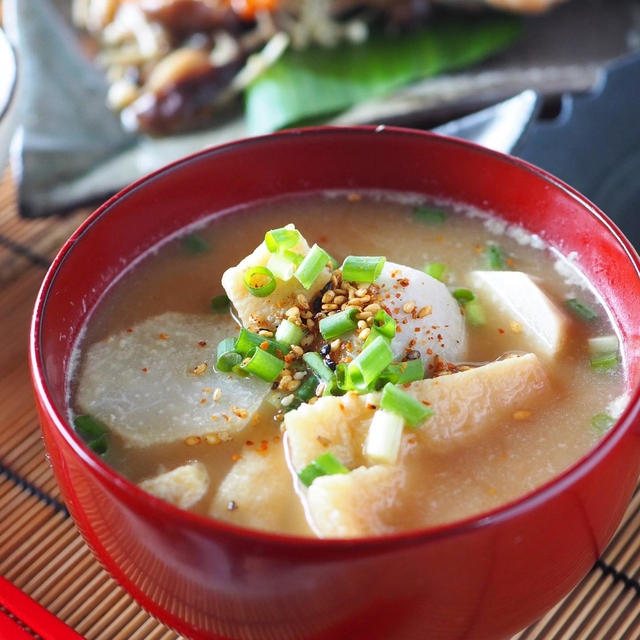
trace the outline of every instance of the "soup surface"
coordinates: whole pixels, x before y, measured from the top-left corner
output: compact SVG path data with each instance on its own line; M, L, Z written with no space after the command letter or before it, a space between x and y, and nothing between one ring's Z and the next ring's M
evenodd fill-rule
M623 407L624 375L615 332L606 310L572 263L544 245L540 238L462 206L439 206L392 194L339 194L283 198L216 216L156 249L115 283L90 320L80 340L69 388L77 431L121 473L154 494L190 510L245 526L292 534L337 537L376 535L450 522L497 507L532 490L573 464L592 447ZM264 241L265 232L292 224L312 246L315 242L340 263L348 256L385 256L384 271L378 280L340 282L341 270L326 270L303 295L257 313L286 287L277 277L275 292L254 296L242 282L249 263L239 263ZM265 351L284 317L303 329L301 342L276 354L284 367L274 381L217 370L217 343L239 335L239 318ZM362 364L364 375L374 375L373 383L358 386L358 353L373 343L386 312L396 325L392 337L379 336L378 348L393 350L393 362L421 363L425 379L406 382L392 378L389 366L376 378L375 365ZM353 330L324 338L321 320L339 314L354 299ZM414 426L404 415L407 394L427 409ZM399 390L400 410L390 410L394 388ZM258 289L270 282L257 276L248 284ZM222 279L224 283L236 309L226 307ZM342 387L328 378L338 366ZM230 362L247 364L246 351ZM313 364L301 352L319 353Z

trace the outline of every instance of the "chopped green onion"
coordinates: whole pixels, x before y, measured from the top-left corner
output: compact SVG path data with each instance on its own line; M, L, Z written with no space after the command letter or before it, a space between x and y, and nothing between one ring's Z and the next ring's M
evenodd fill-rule
M325 364L321 355L316 352L305 352L302 357L304 361L319 380L329 383L334 380L334 372Z
M348 374L353 384L359 389L366 389L379 377L382 372L393 360L393 353L388 341L383 336L378 336L373 342L366 347L352 362L348 364Z
M488 244L485 249L485 254L489 268L496 270L504 270L506 263L506 261L503 250L496 244Z
M218 343L217 350L216 370L223 372L231 372L234 366L238 365L243 359L242 355L236 351L236 338L227 338Z
M226 312L229 308L230 304L230 300L226 294L223 294L213 297L210 304L211 309L217 313L221 313Z
M395 336L396 330L396 322L384 309L380 309L374 317L373 325L381 335L391 340Z
M298 473L299 478L305 486L309 487L317 477L328 475L343 474L348 474L349 470L339 462L331 451L329 451L317 457L317 458Z
M277 253L270 256L266 266L272 273L277 278L284 282L289 281L293 276L296 266L292 261L288 259L281 253Z
M392 363L383 371L379 378L386 383L390 382L394 384L406 384L415 381L424 379L424 365L421 359L416 359L398 363Z
M580 319L588 321L595 321L599 316L595 311L585 304L575 298L565 300L565 305L569 311L570 311Z
M308 290L312 286L316 279L325 268L330 259L329 254L316 244L314 244L298 267L294 274L296 278L304 288Z
M272 253L277 253L286 249L290 249L296 246L300 241L301 236L299 231L295 229L279 228L267 232L264 239L267 249Z
M425 207L417 207L413 213L414 219L430 225L440 225L444 223L448 216L446 212L436 209Z
M337 387L342 391L355 391L356 387L351 378L349 374L348 367L347 363L339 363L336 368L335 373L335 379Z
M352 307L345 310L326 317L321 319L319 323L319 329L322 335L325 340L331 340L357 328L357 321L355 318L358 312L357 308Z
M304 335L303 330L298 326L284 318L276 330L275 335L275 340L279 343L283 345L289 350L291 345L299 345Z
M464 304L463 307L467 322L472 326L480 327L486 325L486 319L483 308L477 299L474 299Z
M297 390L296 390L294 395L302 402L307 402L314 396L319 383L318 378L312 373L305 379Z
M186 236L182 239L182 246L185 251L192 254L198 254L203 253L209 250L210 246L208 242L203 238L197 234L193 233Z
M243 280L246 287L253 296L260 297L265 297L271 294L276 289L276 283L274 275L267 267L261 266L256 266L248 269L244 274Z
M618 337L614 334L595 337L588 339L588 349L590 353L594 355L599 354L617 352L619 347Z
M590 361L592 371L593 370L608 370L613 369L617 367L619 363L617 352L612 352L610 353L606 353L592 357Z
M382 409L376 410L369 428L364 448L364 452L371 462L381 464L395 464L399 453L404 425L404 419L400 414Z
M257 346L249 352L247 357L240 366L241 369L250 373L268 382L272 382L276 380L284 368L284 361Z
M433 411L421 402L391 383L387 383L383 390L380 403L380 408L399 414L404 419L407 424L413 427L417 427L429 417L433 415Z
M344 261L342 267L342 277L344 281L351 282L373 282L379 277L386 262L386 258L382 256L347 256Z
M452 296L461 304L464 304L474 300L475 296L473 292L468 289L462 288L458 288L452 292Z
M424 266L423 272L432 277L440 281L443 281L447 268L445 264L440 262L432 262L434 263L429 263Z
M87 446L97 454L102 455L107 452L108 446L107 439L108 431L107 427L100 421L92 416L87 414L76 416L73 421L75 429Z
M615 423L615 419L609 415L604 413L600 413L593 416L591 420L591 425L597 432L601 434L605 432Z
M272 339L264 337L243 328L237 338L235 345L235 350L245 357L254 347L260 347L266 342L266 351L275 356L280 357L285 353L288 353L290 349Z

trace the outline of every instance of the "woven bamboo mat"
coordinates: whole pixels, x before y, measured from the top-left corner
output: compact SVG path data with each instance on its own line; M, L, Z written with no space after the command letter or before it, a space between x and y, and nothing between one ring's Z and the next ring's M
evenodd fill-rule
M179 637L148 615L98 564L77 532L62 501L57 485L45 456L30 388L27 360L27 340L29 320L34 299L48 263L65 239L87 215L87 210L46 220L24 221L17 218L14 189L7 174L0 186L0 573L88 639L115 640L169 640ZM603 556L573 592L542 619L516 636L517 640L634 640L640 638L640 492L636 492L623 523Z

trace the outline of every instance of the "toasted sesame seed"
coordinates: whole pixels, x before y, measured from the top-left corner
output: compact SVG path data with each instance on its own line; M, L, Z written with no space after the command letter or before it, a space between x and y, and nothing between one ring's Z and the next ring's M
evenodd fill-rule
M287 384L287 390L292 392L296 390L300 387L301 383L301 380L297 379L293 379L292 381Z
M432 314L432 306L430 305L426 305L428 306L424 306L419 310L418 315L419 318L423 318Z
M347 301L347 297L344 295L338 295L334 298L333 302L338 305L340 305L346 302Z
M330 350L331 352L335 352L339 349L341 345L341 341L339 337L330 343Z
M360 298L364 297L367 293L368 289L366 288L358 288L355 293L356 297Z
M416 303L413 301L409 301L404 304L402 308L405 313L412 313L416 307Z
M367 306L363 309L366 312L377 313L380 309L380 305L376 303L374 303Z
M322 297L321 302L324 303L331 303L334 298L336 294L333 290L327 290Z
M291 405L295 398L294 394L290 394L281 399L281 405L285 407Z
M366 328L367 326L367 324L365 320L359 320L357 323L357 328L361 330Z
M317 386L315 390L315 395L318 396L322 396L326 388L326 382L322 381Z
M513 333L519 334L522 333L522 324L516 321L511 321L510 323L510 327Z
M231 409L234 414L238 417L242 419L248 417L248 411L245 409L236 407L232 407Z
M314 336L309 334L305 336L304 336L301 341L301 346L304 347L310 346L313 342L314 340Z
M313 317L313 315L311 311L302 311L301 310L300 315L303 319L308 319Z
M220 388L216 388L213 393L212 398L214 402L218 401L220 398L222 394L222 390Z
M307 318L306 324L307 326L310 330L314 328L315 324L314 320L310 318L308 320Z
M334 303L324 303L321 308L326 311L333 310L337 310L338 308L338 304Z
M370 312L361 312L356 315L356 319L359 320L367 320L367 319L372 317L373 314Z
M300 315L300 309L297 307L290 307L285 313L285 314L288 318L292 318Z
M198 436L192 435L194 436L189 436L185 438L184 443L188 446L193 446L198 444L201 442L201 438Z
M369 336L371 332L371 328L367 327L359 331L358 338L363 341L366 340Z
M513 419L521 421L521 420L525 420L529 419L532 415L530 411L526 410L518 410L513 413Z
M298 305L301 309L307 310L311 307L309 307L309 303L306 297L302 294L298 294L296 298Z
M295 355L299 357L303 355L304 351L299 345L290 345L291 350Z
M196 375L201 375L207 370L207 366L208 366L206 362L203 362L198 365L192 369L192 373Z
M293 377L294 380L302 380L306 377L306 373L303 371L298 371L300 372L296 372Z
M220 437L215 433L209 433L204 436L204 438L205 442L210 445L215 445L220 443L221 441Z
M260 329L258 332L259 335L265 337L273 337L274 335L275 334L271 331L266 329Z
M341 288L337 288L333 290L337 296L339 295L346 296L347 294L347 290Z

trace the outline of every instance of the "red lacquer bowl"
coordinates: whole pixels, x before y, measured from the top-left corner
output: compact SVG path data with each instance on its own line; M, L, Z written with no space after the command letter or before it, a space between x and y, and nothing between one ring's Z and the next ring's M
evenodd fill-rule
M202 152L159 171L119 193L89 218L65 245L47 275L37 301L31 333L31 363L35 393L48 452L69 510L96 556L147 610L180 632L191 637L254 640L494 639L505 637L536 619L567 593L593 565L619 523L635 485L640 465L639 411L640 281L638 256L614 225L583 197L548 174L523 162L459 141L410 130L357 128L296 131L239 142ZM601 293L621 329L631 402L619 422L591 453L553 481L513 503L476 518L446 526L381 538L350 541L315 540L259 533L184 512L145 493L121 477L85 448L68 424L65 382L73 344L96 303L123 269L162 238L213 212L283 194L328 189L389 189L457 200L492 212L541 236L565 254L576 251L578 264Z

